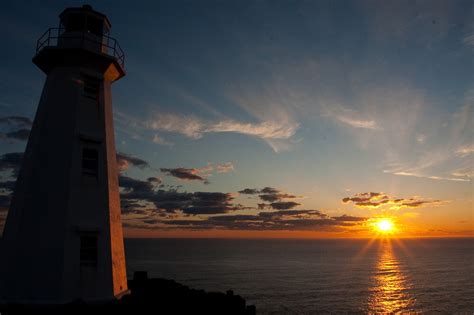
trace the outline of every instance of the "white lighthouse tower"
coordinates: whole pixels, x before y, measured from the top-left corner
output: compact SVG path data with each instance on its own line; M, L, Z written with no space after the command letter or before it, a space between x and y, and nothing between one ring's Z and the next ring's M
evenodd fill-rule
M65 303L77 299L88 301L104 301L117 298L128 292L121 220L112 109L111 84L124 76L124 55L117 41L109 36L110 22L106 16L85 5L78 8L67 8L60 15L60 27L50 29L37 41L37 50L33 61L47 76L17 181L4 231L0 259L0 301L24 303Z

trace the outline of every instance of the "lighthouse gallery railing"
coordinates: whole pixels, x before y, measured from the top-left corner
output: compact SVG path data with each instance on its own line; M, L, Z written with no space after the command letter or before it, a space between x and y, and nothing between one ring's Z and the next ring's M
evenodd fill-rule
M101 52L105 53L116 58L123 69L125 62L125 57L124 53L119 44L117 40L105 34L100 35L101 40L97 40L91 37L89 32L84 31L80 32L76 32L69 34L64 33L64 28L50 28L37 40L36 51L37 55L43 48L47 47L58 46L58 40L65 40L69 39L80 40L84 43L90 43L100 45L101 49Z

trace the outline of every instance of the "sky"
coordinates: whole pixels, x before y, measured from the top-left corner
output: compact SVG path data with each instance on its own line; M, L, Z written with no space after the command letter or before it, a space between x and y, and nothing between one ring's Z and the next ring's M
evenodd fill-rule
M94 9L107 14L112 23L111 35L117 39L125 52L126 77L113 84L113 104L123 221L126 237L370 237L374 235L373 224L380 218L391 218L399 236L474 236L473 178L474 160L473 114L474 100L474 2L466 1L206 1L89 1ZM83 5L73 1L2 1L0 13L0 76L0 226L6 217L12 188L46 76L32 64L36 41L47 28L57 26L59 13L66 7Z

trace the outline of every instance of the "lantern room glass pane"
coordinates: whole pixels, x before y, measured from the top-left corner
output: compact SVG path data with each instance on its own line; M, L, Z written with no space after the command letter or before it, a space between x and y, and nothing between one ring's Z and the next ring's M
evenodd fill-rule
M66 31L69 32L80 31L84 31L85 29L85 24L86 20L84 15L82 14L70 14L67 19L66 26Z

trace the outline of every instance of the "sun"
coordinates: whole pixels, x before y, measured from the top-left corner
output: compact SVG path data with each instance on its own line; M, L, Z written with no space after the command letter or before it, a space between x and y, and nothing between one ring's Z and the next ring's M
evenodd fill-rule
M390 220L386 219L384 219L377 222L377 227L379 231L383 232L387 232L393 229L393 224Z
M385 218L381 218L374 223L374 228L376 232L383 234L393 234L395 231L395 227L393 221L390 219Z

